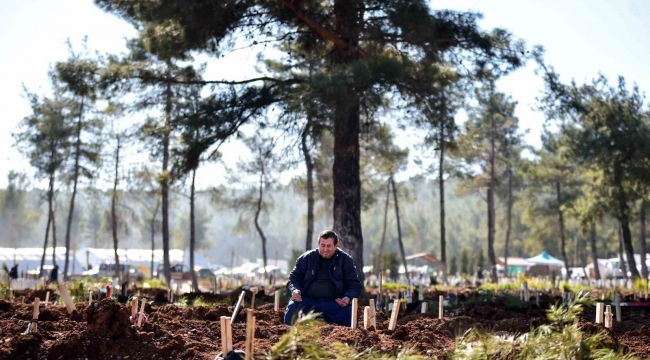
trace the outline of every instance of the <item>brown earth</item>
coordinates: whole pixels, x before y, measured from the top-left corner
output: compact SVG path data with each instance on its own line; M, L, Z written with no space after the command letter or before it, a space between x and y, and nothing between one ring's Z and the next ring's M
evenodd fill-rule
M0 301L0 359L126 359L130 360L149 359L212 360L221 351L219 318L232 315L233 308L226 305L182 308L171 304L146 306L147 321L140 330L129 322L130 308L110 299L104 299L89 306L80 302L71 316L63 305L52 305L41 308L38 325L39 333L24 334L32 314L32 304ZM431 358L444 358L455 346L456 339L467 331L476 328L500 334L518 335L547 322L544 310L533 305L520 309L507 309L502 302L488 303L476 302L449 311L444 319L439 320L436 312L424 314L406 314L399 319L395 330L388 330L388 314L377 312L377 329L354 329L331 325L318 326L321 335L316 342L324 348L338 341L361 351L369 349L395 354L405 349L412 349ZM643 358L650 358L650 315L634 315L623 312L624 321L605 332L608 339ZM256 308L255 354L264 355L290 330L283 322L283 310L274 313L272 304L268 303ZM240 313L233 325L233 344L236 349L245 349L245 315ZM594 332L605 330L602 326L593 323L593 309L585 309L584 317L579 322L585 332ZM227 296L203 297L206 301L222 299L231 304L239 293L233 293ZM555 301L554 297L543 298L544 308ZM264 303L272 301L271 297L259 296ZM362 326L362 311L359 311L359 325ZM161 294L151 294L151 301ZM368 301L360 300L360 306L366 305ZM468 298L470 294L462 294Z

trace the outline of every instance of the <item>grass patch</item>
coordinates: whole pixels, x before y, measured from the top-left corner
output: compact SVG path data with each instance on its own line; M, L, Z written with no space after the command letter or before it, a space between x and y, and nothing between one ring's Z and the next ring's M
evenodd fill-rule
M604 332L590 335L582 332L575 321L582 312L583 308L580 302L587 299L587 295L579 294L569 306L554 306L546 313L550 323L518 337L509 336L503 337L474 330L467 332L458 342L456 349L448 357L455 360L496 359L596 359L602 360L617 359L635 359L632 355L623 355L623 349L609 341Z

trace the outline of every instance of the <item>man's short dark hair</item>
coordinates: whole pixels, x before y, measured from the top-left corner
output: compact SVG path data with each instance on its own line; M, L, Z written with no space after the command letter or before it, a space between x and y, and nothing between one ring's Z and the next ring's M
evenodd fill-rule
M332 230L325 230L320 233L319 238L328 239L333 239L335 245L336 244L337 244L339 240L338 234Z

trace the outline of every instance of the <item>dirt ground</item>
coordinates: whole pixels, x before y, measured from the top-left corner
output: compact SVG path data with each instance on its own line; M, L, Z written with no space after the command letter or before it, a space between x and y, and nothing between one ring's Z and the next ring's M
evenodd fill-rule
M70 315L63 305L42 306L38 321L38 333L23 334L32 316L31 294L26 294L26 303L0 301L0 359L130 359L198 359L213 360L220 350L220 316L231 316L233 309L225 305L206 307L178 307L174 305L147 305L145 309L148 319L140 330L130 323L131 308L110 299L104 299L89 306L84 303L76 303L76 311ZM361 351L371 348L395 355L407 347L431 358L442 358L455 347L456 339L469 329L478 328L498 334L518 335L546 322L545 310L554 298L542 298L542 309L532 306L524 309L506 310L502 304L475 302L452 311L442 320L437 319L437 311L425 314L412 314L401 317L395 330L388 330L388 315L382 312L377 314L377 329L357 329L328 325L320 326L321 337L317 342L324 347L337 341L350 345ZM625 309L623 322L617 324L608 334L611 339L642 358L650 358L650 314L632 314ZM260 355L266 354L290 328L282 323L283 311L275 312L271 303L258 306L255 312L257 327L255 334L255 354ZM245 318L241 313L233 326L233 344L236 349L245 349ZM604 328L593 323L593 309L587 309L579 325L586 331L594 332ZM359 323L361 328L363 311L359 311ZM230 300L238 294L229 294ZM263 302L271 297L262 297ZM153 300L158 294L151 294ZM360 306L368 304L361 301Z

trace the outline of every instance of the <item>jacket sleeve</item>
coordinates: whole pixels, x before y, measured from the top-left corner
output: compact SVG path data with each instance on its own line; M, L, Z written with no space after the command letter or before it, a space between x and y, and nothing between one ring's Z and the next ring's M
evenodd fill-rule
M289 276L289 280L287 283L287 291L290 297L294 290L300 290L302 293L302 281L303 281L307 265L307 256L302 254L296 261L296 263Z
M349 256L345 256L344 261L344 279L346 288L345 291L344 296L346 296L351 300L358 297L361 291L362 284L358 276L356 267L351 257Z

